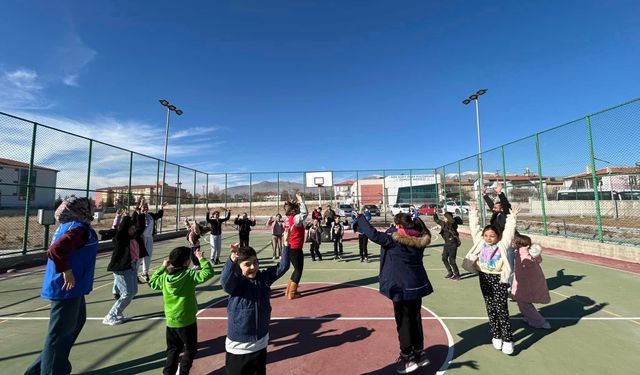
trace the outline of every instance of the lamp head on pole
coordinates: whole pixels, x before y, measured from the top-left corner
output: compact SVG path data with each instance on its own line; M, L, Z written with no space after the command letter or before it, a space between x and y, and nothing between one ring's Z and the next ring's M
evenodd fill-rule
M169 105L169 102L167 100L161 99L163 100L159 100L160 104L166 107L170 106Z
M183 111L179 109L175 109L177 110L175 111L177 115L182 115L183 113Z
M464 101L463 99L463 104L467 105L472 101L469 99L465 99Z

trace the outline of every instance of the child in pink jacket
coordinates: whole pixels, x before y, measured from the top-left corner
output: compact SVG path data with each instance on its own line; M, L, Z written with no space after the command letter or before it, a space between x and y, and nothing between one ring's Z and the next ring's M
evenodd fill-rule
M520 311L524 317L525 322L535 328L551 329L551 326L533 305L533 303L541 303L546 304L550 302L550 297L546 279L540 265L542 261L541 253L543 248L538 244L532 244L531 238L520 234L516 234L513 239L512 246L515 250L515 261L514 276L512 288L513 297L516 301Z

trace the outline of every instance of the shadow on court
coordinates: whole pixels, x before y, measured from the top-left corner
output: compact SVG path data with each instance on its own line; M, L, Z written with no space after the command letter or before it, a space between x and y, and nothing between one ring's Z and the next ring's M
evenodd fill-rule
M545 306L539 309L540 313L547 318L556 317L568 317L569 319L551 321L552 330L532 328L520 320L512 321L513 337L515 351L514 356L527 349L546 336L554 333L560 329L576 325L581 318L595 313L604 308L608 303L598 303L586 296L576 295L551 305ZM461 339L454 344L454 360L475 348L484 345L491 345L491 336L489 322L484 323L458 333ZM460 362L452 361L449 365L449 369L465 367L480 369L480 367L474 359Z

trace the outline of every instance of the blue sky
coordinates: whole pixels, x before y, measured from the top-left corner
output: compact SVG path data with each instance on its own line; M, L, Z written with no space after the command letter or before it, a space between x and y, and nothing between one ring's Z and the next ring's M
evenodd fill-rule
M477 153L475 111L460 102L481 87L490 90L480 101L483 146L485 150L639 96L640 27L638 1L221 1L118 1L100 2L3 0L3 21L0 26L0 111L12 113L156 157L162 157L166 114L157 99L166 98L186 112L180 117L172 117L169 160L208 172L377 169L434 167Z

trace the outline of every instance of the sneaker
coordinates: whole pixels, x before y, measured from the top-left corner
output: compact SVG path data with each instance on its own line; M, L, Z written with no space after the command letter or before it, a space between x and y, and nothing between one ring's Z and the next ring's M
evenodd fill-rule
M148 275L147 275L142 274L138 275L138 283L141 284L147 283L149 279L148 276Z
M216 258L215 263L217 265L219 265L221 263L219 258Z
M541 326L541 328L549 330L549 329L553 329L552 328L549 322L548 321L544 321L546 322Z
M510 355L514 353L514 347L512 342L504 342L502 345L502 349L501 349L504 354Z
M456 281L460 281L460 276L458 275L454 275L449 279Z
M119 300L120 298L120 294L116 293L114 293L113 296L114 300Z
M370 262L368 258L369 257L365 258L365 262L368 263Z
M501 350L503 346L503 340L501 339L493 338L492 340L492 344L495 349L497 350Z
M404 374L412 372L418 369L418 365L415 361L413 355L407 355L401 354L396 361L396 372L400 374Z
M106 316L105 317L102 322L102 324L108 325L111 326L118 325L124 323L124 319L118 319L118 317Z
M451 278L453 275L453 273L449 273L445 275L444 278L447 279Z
M430 362L425 351L423 350L421 351L415 351L414 354L415 361L419 367L423 367L428 365Z
M361 257L360 262L364 262L364 259L362 258Z
M275 260L277 258L274 256L273 255L272 260Z

